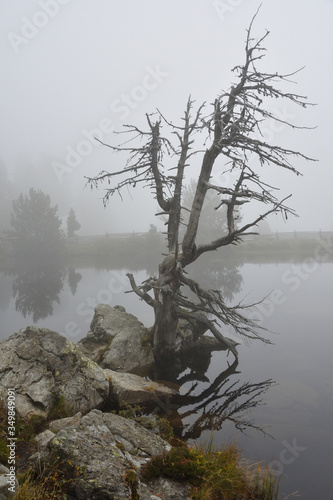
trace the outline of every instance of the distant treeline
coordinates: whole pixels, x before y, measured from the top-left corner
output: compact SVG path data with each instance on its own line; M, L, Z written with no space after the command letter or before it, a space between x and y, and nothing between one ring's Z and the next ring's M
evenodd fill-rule
M158 265L167 251L164 238L160 233L133 234L127 237L121 235L115 237L111 235L92 237L78 237L64 240L62 259L69 265L85 267L94 267L103 269L118 268L125 268L132 270L143 268L156 272ZM236 245L229 245L207 255L206 259L211 257L214 261L229 262L234 265L242 263L277 262L299 262L307 258L313 259L324 262L333 262L333 233L313 233L313 236L301 236L287 237L283 235L258 236L248 241L244 241ZM14 241L10 242L3 240L0 244L0 267L4 267L13 254Z
M160 233L153 235L146 234L134 234L129 237L119 237L115 238L111 236L72 240L66 240L67 256L77 262L93 263L99 267L120 266L128 268L140 266L155 268L161 261L162 255L167 252L164 239ZM306 258L310 258L324 262L333 260L333 233L317 233L317 238L314 232L313 236L298 236L290 237L276 236L264 237L258 236L249 241L244 241L236 245L229 245L209 254L215 260L227 260L233 263L280 262L301 261Z

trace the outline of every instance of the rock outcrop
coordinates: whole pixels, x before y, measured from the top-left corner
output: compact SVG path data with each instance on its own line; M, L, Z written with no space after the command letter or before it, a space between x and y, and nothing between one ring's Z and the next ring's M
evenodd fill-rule
M8 388L15 388L16 401L16 409L21 417L29 417L35 414L47 417L50 409L56 400L62 396L70 406L73 415L78 412L86 413L93 409L119 407L123 407L130 404L145 404L152 403L158 406L177 392L161 384L149 381L135 374L118 372L103 368L83 354L82 350L64 337L57 333L44 328L28 327L23 330L19 331L0 343L0 397L5 399Z
M44 328L28 327L10 336L10 337L0 343L0 396L5 397L8 388L15 388L16 398L16 408L21 417L28 417L31 413L46 416L56 397L63 396L64 400L70 404L74 413L78 411L86 413L92 409L103 407L109 399L109 382L103 369L89 359L69 340L57 333Z
M110 398L120 406L132 405L137 404L158 403L162 400L171 398L173 395L177 394L176 390L159 383L148 381L138 375L118 372L106 369L105 372L109 378L110 386Z
M56 399L62 397L70 405L73 416L51 422L49 428L35 437L34 453L26 463L38 468L43 464L47 468L64 468L69 498L102 500L138 498L142 500L177 500L181 498L189 500L189 485L161 478L145 482L140 474L140 469L149 459L170 449L170 445L157 434L156 417L151 414L150 429L154 428L155 432L148 430L135 421L103 410L135 404L143 405L150 404L164 408L177 389L148 380L136 374L146 372L153 364L153 356L149 339L149 331L133 316L119 306L98 305L95 310L95 314L88 336L76 345L58 333L47 329L30 326L19 331L0 343L0 398L6 399L8 388L14 388L16 409L20 417L27 418L37 414L47 418ZM0 467L0 500L9 498L7 479L8 469ZM19 485L15 479L15 490Z
M98 410L92 410L74 425L68 425L51 438L49 432L36 440L47 444L42 446L38 461L42 460L45 465L57 463L57 468L65 467L67 478L70 473L68 494L81 500L95 499L108 500L138 498L142 500L150 500L162 498L168 500L189 499L189 485L163 479L145 482L140 479L140 467L152 457L163 453L171 448L169 444L157 435L149 431L136 422L111 413L104 413ZM134 496L134 488L137 496Z
M100 304L95 309L95 313L88 333L86 337L79 341L77 345L87 357L98 363L101 367L121 372L136 373L140 374L152 367L154 360L152 350L149 341L149 331L136 317L126 312L125 308L121 306L110 307L110 305Z

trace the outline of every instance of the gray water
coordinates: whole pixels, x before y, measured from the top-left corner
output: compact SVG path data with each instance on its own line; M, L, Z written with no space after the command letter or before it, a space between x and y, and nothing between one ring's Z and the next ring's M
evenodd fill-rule
M210 422L215 428L214 441L215 445L236 440L246 457L253 461L270 461L276 474L281 474L280 498L297 490L300 498L307 500L331 500L333 493L331 475L333 452L332 416L333 412L333 365L332 361L333 345L332 325L333 321L332 291L333 275L333 263L313 264L247 264L218 279L217 272L203 274L203 280L214 281L213 289L218 282L223 289L228 282L233 289L229 297L231 304L239 301L254 302L273 292L261 305L253 310L252 315L262 326L275 333L265 334L275 345L269 345L254 341L239 345L239 362L236 367L231 356L222 351L214 353L206 371L195 362L180 375L183 382L180 390L183 395L192 387L191 398L168 412L173 420L178 422L180 434L192 441L206 442L211 436ZM76 342L88 332L95 304L100 303L121 304L149 327L152 323L152 311L132 293L125 293L129 288L125 270L97 271L93 269L78 269L63 273L61 281L53 276L39 276L45 289L31 297L31 290L36 287L36 277L0 274L1 339L5 338L21 328L33 324L55 330ZM145 270L134 274L138 283L146 277ZM253 399L242 411L242 406L252 395ZM234 407L234 395L238 398ZM231 337L232 332L223 331Z

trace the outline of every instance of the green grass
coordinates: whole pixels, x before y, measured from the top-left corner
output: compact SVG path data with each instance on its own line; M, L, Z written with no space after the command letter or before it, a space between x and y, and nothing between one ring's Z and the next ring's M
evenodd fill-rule
M156 414L153 419L149 415L145 414L144 410L141 406L137 405L126 405L126 407L122 409L117 412L113 410L111 413L118 413L118 415L135 421L144 427L148 430L152 431L159 434L164 440L171 442L174 438L173 429L168 420L160 417Z
M210 441L207 446L186 447L174 448L165 454L153 458L142 469L143 478L148 480L160 477L164 477L179 481L188 481L191 486L191 499L196 500L277 500L279 485L269 469L259 464L251 465L243 459L239 450L235 444L227 445L218 450L214 450Z

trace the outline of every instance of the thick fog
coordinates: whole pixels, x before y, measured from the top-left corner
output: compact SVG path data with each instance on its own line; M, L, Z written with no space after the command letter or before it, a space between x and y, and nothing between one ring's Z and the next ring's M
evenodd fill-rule
M293 79L297 84L290 83L289 91L307 96L317 106L304 109L277 101L271 105L280 117L306 127L317 126L314 130L295 131L286 127L268 127L265 132L272 143L286 145L318 160L315 164L296 159L295 165L304 175L300 178L272 167L270 175L272 183L281 187L280 195L293 194L290 204L300 216L285 221L275 216L268 221L273 231L333 230L333 212L331 152L333 107L331 62L333 46L333 1L329 0L260 0L170 0L166 1L138 0L16 0L12 2L1 0L1 56L2 66L1 91L0 178L9 185L5 196L16 197L34 187L50 195L52 204L58 204L58 212L65 222L70 208L74 209L82 226L79 235L118 232L146 231L151 223L160 224L155 219L156 203L148 189L124 193L123 202L116 196L104 210L102 202L103 188L91 191L86 185L85 176L94 176L104 169L112 171L124 167L124 158L95 142L94 136L114 145L120 141L111 134L126 124L144 124L145 115L159 108L168 119L174 122L181 119L189 94L200 105L204 100L209 105L222 89L227 90L235 79L230 69L244 62L244 45L247 27L261 2L262 6L254 26L254 36L262 36L268 29L267 52L259 67L266 71L288 73L305 66ZM197 171L199 158L186 174L189 180Z

